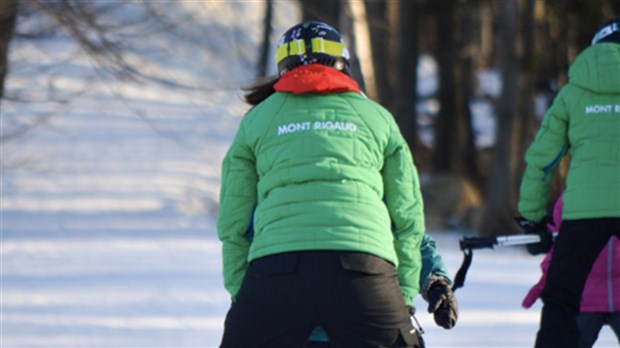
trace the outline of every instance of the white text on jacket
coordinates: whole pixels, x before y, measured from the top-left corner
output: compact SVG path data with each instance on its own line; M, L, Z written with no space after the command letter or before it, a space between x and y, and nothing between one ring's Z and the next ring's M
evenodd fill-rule
M277 133L278 135L282 135L294 133L300 131L318 130L337 131L344 131L353 132L357 131L357 126L353 123L349 122L329 121L308 121L304 122L292 123L278 126Z

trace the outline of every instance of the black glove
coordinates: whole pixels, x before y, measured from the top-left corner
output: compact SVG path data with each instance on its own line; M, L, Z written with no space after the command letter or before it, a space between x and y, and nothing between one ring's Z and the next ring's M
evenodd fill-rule
M446 329L450 329L455 325L458 318L458 304L449 283L444 277L438 276L433 276L429 281L428 290L423 293L423 296L429 304L428 308L428 312L433 314L436 324Z
M516 220L518 224L523 230L525 234L529 234L538 235L540 238L540 242L534 243L526 244L527 251L532 255L536 255L545 253L549 252L553 244L553 238L551 233L547 226L546 222L546 218L539 222L533 222L525 219L521 217L517 217Z

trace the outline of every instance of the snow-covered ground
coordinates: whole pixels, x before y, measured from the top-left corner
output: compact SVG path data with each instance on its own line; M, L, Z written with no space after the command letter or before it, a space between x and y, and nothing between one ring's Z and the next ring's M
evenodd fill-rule
M222 285L220 248L215 229L221 160L246 108L236 87L251 80L252 70L244 63L219 64L213 52L224 52L231 47L219 34L212 38L196 35L198 41L205 40L214 46L197 53L198 44L176 43L174 53L160 56L158 68L170 76L180 76L199 90L173 90L150 84L137 86L99 77L86 79L88 60L82 59L70 66L56 67L61 76L56 89L72 90L90 82L90 90L49 118L47 122L14 141L2 143L2 160L0 228L1 234L1 292L0 347L214 347L218 344L229 299ZM416 304L428 347L531 347L537 328L540 305L526 311L520 307L520 300L538 278L540 257L531 257L519 248L477 251L464 288L457 290L461 316L454 330L446 331L434 325L421 299ZM182 2L186 9L204 20L204 26L238 23L237 18L245 18L240 34L258 25L263 5L258 2L216 2ZM53 55L67 53L51 47L35 49L22 43L13 46L12 59L21 63L8 79L8 90L24 87L31 93L44 93L41 75L35 75L33 54ZM448 268L454 274L462 261L456 232L429 231L437 241ZM51 106L3 101L2 121L5 128L18 116L27 121ZM276 2L276 34L281 32L299 19L292 2ZM604 329L596 347L617 347L618 343L609 329ZM254 30L248 41L250 48L258 46L259 33ZM214 34L229 33L220 27Z

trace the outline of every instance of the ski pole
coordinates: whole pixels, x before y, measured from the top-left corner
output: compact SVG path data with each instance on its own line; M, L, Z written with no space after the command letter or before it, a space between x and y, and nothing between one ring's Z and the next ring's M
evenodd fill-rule
M523 245L540 242L541 240L539 235L535 235L512 235L492 237L465 237L460 240L460 249L462 250L471 249L469 250L477 249L492 248L495 246L508 246Z
M539 235L535 235L511 235L491 237L465 237L460 240L460 249L463 251L464 255L463 263L457 272L452 289L454 291L464 285L465 278L473 258L473 249L479 249L490 248L492 249L496 246L509 246L524 245L541 242L541 238Z

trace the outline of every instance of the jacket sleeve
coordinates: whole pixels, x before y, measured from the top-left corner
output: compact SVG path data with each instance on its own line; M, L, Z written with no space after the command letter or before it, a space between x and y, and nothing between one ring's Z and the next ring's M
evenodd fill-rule
M248 264L247 260L251 241L247 232L251 224L252 215L256 200L256 193L257 175L255 167L255 157L246 140L245 129L245 123L242 121L234 140L223 161L222 168L222 178L220 194L220 205L217 224L218 236L222 243L223 270L224 276L224 286L234 299L241 286Z
M418 294L420 288L419 283L421 264L420 244L424 233L424 224L423 203L418 175L409 149L392 117L390 115L390 138L386 148L384 165L382 172L386 204L392 221L395 236L394 241L394 246L398 261L398 279L407 305L412 305L414 296Z
M564 96L567 90L568 85L559 94L551 107L544 116L541 126L526 153L525 158L526 166L521 183L518 206L519 214L530 221L541 221L547 214L547 204L549 196L550 183L554 176L557 167L563 157L569 149L568 134L568 114Z
M453 284L451 279L440 255L437 250L436 242L428 234L424 234L420 247L422 262L422 266L420 274L420 288L423 289L427 287L429 280L431 280L433 276L440 276L446 279L449 284Z

